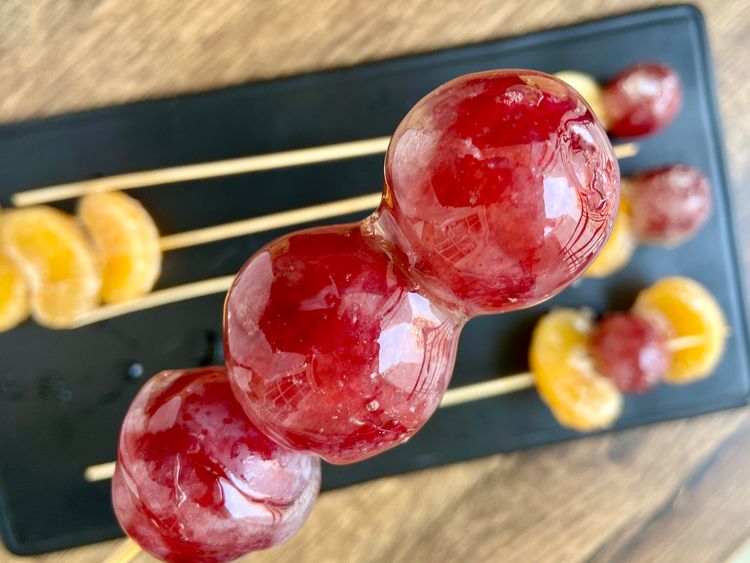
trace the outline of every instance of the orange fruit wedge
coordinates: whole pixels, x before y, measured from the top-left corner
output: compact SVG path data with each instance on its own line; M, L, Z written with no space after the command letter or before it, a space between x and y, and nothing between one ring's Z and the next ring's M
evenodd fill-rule
M637 246L637 242L631 227L631 216L630 207L625 194L621 192L620 204L611 235L607 242L599 254L584 273L584 277L602 278L610 275L622 269L630 260Z
M686 341L688 346L679 346L672 349L672 361L665 377L666 382L672 384L684 384L708 377L713 371L723 355L727 333L727 325L722 311L716 300L704 286L694 280L684 277L676 276L662 279L640 292L633 307L633 313L651 322L661 330L674 345Z
M12 329L28 317L30 310L28 286L22 270L0 249L0 333Z
M563 308L553 310L540 319L533 332L529 354L529 361L538 392L561 425L583 432L606 428L612 425L618 417L622 408L622 395L611 381L596 372L590 352L590 336L594 318L590 311Z
M41 206L8 211L0 222L0 241L5 252L24 273L31 289L31 313L39 324L52 328L68 328L74 326L79 317L97 306L101 281L97 260L90 243L74 218L63 212L50 207Z
M602 89L595 79L590 75L577 71L559 71L553 75L562 80L575 89L591 108L595 115L606 129L608 128L609 119L603 99Z
M161 251L159 245L159 234L151 217L138 201L120 191L87 195L81 201L78 208L79 217L93 239L102 267L102 279L101 298L106 303L115 303L137 298L149 292L153 287L160 273L161 267Z

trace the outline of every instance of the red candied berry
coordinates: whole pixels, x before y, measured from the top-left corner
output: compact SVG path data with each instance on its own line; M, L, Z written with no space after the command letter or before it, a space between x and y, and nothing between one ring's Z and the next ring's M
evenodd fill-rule
M227 298L225 309L225 351L233 390L248 416L264 433L288 447L315 452L331 463L348 463L366 458L404 442L415 433L435 411L449 382L458 336L463 319L429 302L381 246L382 239L362 232L359 223L312 229L288 235L269 244L249 260L237 276Z
M120 437L118 460L112 484L114 509L121 526L142 548L156 557L173 562L220 562L233 560L251 551L267 548L285 541L301 527L316 500L320 483L320 459L309 454L289 450L276 444L259 432L245 416L233 396L223 367L162 372L147 382L132 404L124 420Z
M666 127L678 113L682 102L682 85L676 72L666 65L658 63L640 63L628 67L614 78L603 90L605 110L609 121L611 134L622 137L630 137L652 134Z
M706 222L711 210L711 192L709 182L699 170L689 165L679 164L664 166L641 173L633 179L633 188L630 197L632 213L632 228L638 239L644 243L667 245L679 244L694 235Z
M603 375L611 379L620 390L626 393L638 393L646 391L660 382L669 367L671 358L666 339L654 326L639 317L626 313L610 313L595 328L592 340L592 351L598 371Z
M619 167L608 138L588 106L573 89L557 78L531 70L500 70L464 76L442 86L421 100L402 121L393 136L386 158L386 190L377 225L395 245L401 260L410 265L413 277L432 295L469 315L503 312L527 307L551 297L579 277L605 243L612 228L618 203Z

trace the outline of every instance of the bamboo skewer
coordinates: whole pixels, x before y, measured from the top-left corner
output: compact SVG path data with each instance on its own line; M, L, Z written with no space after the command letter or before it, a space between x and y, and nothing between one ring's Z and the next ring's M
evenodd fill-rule
M270 170L353 158L384 153L391 137L378 137L368 139L244 157L136 172L63 184L25 191L14 194L11 199L14 205L20 207L69 199L97 192L133 189L166 184Z
M225 292L230 288L235 276L229 275L186 284L152 292L140 298L115 304L103 306L80 316L72 328L77 328L95 323L104 320L135 312L194 298Z
M105 561L105 563L129 563L141 552L141 548L135 541L128 537L122 543Z
M161 251L167 251L270 230L282 228L367 210L371 210L377 207L382 197L382 193L379 192L280 212L172 235L161 237L160 242Z
M377 137L368 139L258 155L136 172L86 180L18 192L11 197L12 204L21 207L75 198L91 193L109 191L134 189L152 186L256 172L348 159L385 153L391 137ZM640 149L637 143L626 143L613 147L617 159L625 159L636 155Z
M617 159L624 159L633 157L637 155L639 151L639 144L631 142L613 146L614 153Z
M477 383L448 389L445 393L438 408L446 408L485 399L504 395L534 387L534 378L532 372L522 372ZM85 481L92 482L110 479L114 473L116 462L112 461L87 467L84 472ZM701 335L689 335L669 340L667 344L671 351L684 350L702 344L706 339Z
M524 372L470 385L449 389L445 393L441 402L439 408L444 408L475 401L491 397L498 396L529 388L533 386L533 374L530 372Z
M667 348L672 352L680 351L702 345L706 343L707 338L702 335L687 335L685 336L673 338L667 341ZM725 334L728 334L728 329L725 329Z

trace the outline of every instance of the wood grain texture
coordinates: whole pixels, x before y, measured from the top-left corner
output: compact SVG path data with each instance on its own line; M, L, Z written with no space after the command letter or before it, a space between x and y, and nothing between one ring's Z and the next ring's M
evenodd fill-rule
M587 561L738 562L750 554L750 410L742 409L464 463L359 485L323 495L303 531L285 546L247 558L255 562ZM531 2L411 0L407 2L361 2L345 0L239 2L235 0L128 0L4 0L0 5L0 123L88 108L215 88L245 82L480 41L655 5L650 1L538 0ZM746 78L749 65L750 5L746 0L697 2L706 15L713 52L746 263L750 264L750 119L750 82ZM41 557L18 559L0 550L0 560L75 563L100 562L116 548L116 541Z

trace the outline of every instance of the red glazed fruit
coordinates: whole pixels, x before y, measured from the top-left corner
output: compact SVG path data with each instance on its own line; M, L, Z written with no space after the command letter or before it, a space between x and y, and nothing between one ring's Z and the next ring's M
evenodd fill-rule
M311 229L286 236L261 249L240 271L228 295L225 308L225 350L232 386L247 415L265 433L287 447L314 452L333 463L349 463L369 457L404 442L415 433L436 409L449 382L462 319L430 303L389 257L377 237L363 234L359 224Z
M399 258L408 265L417 282L440 301L471 316L524 308L545 300L562 290L585 270L606 241L611 231L618 202L619 172L617 161L605 132L585 102L571 87L555 77L528 70L501 70L465 76L445 84L421 100L402 121L391 140L386 159L386 192L376 225L395 244Z
M121 526L144 550L161 559L177 562L219 562L232 560L249 552L276 545L286 540L302 526L317 496L320 482L320 458L279 446L262 434L247 420L233 396L223 367L206 368L163 372L147 382L130 407L121 430L118 459L112 486L114 508Z
M644 172L633 179L633 187L631 195L632 227L637 238L643 243L658 244L669 246L679 244L694 235L706 222L711 210L711 195L710 184L700 171L691 166L680 164L665 166Z
M598 371L603 375L611 379L620 390L626 393L636 393L645 392L660 382L669 368L671 356L664 336L650 323L636 316L625 313L608 314L596 327L592 339L592 351Z
M666 127L678 113L682 103L682 88L678 75L668 66L657 63L640 63L629 67L615 77L604 89L604 104L612 135L623 137L630 137L652 134Z

